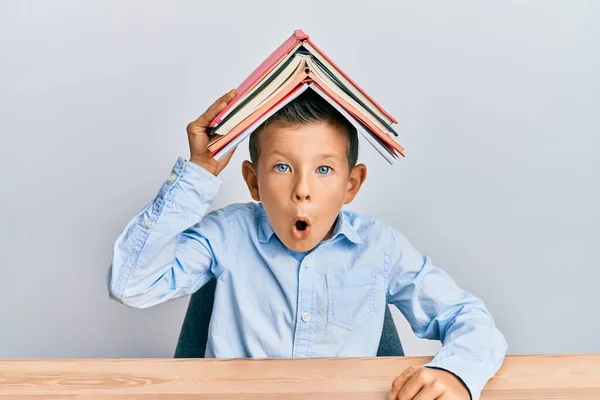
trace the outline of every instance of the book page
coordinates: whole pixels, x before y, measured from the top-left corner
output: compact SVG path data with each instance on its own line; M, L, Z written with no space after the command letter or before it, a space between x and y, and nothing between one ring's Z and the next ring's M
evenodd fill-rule
M389 129L376 118L372 116L371 112L358 103L336 84L319 66L311 59L307 62L311 72L312 72L329 88L345 101L351 105L367 118L384 133L391 137L392 135Z
M351 115L342 107L319 88L318 85L311 85L311 88L331 105L347 119L368 142L391 164L395 162L396 155L387 147L380 142L380 141L364 128L364 126Z
M395 122L391 120L391 119L380 110L380 108L371 101L353 84L333 65L316 49L308 42L303 42L303 46L312 53L315 57L341 80L347 88L353 92L361 101L367 105L382 119L389 125Z
M271 81L264 87L256 91L253 97L236 107L234 112L219 125L215 129L213 133L221 135L227 134L234 127L255 111L261 104L280 91L284 87L287 82L303 72L307 57L302 55L295 55L288 64L280 73L273 75Z
M294 52L302 45L299 43L284 57L266 74L258 81L242 96L235 102L240 105L243 101L249 97L278 71L279 68L289 59L294 56ZM222 121L223 120L238 107L236 104L221 116Z
M221 159L236 147L265 121L280 109L303 93L310 85L306 83L293 94L284 99L251 125L234 139L221 149L215 153L214 158L218 161Z

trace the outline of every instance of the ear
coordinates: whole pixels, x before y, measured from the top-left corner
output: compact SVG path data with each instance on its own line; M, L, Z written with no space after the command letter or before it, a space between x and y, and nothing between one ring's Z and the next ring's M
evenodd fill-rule
M347 191L344 202L344 204L348 204L353 201L353 200L358 193L367 176L367 167L363 164L358 164L351 170L348 182Z
M253 200L260 201L260 195L258 187L258 181L256 168L251 162L246 160L242 164L242 175L248 187L249 192Z

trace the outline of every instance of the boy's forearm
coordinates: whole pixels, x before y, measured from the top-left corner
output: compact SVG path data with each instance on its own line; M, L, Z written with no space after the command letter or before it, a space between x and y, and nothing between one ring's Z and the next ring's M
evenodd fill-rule
M386 275L388 283L388 302L396 305L407 319L412 329L418 337L442 341L442 347L428 366L444 369L458 376L468 388L474 400L478 398L483 387L490 377L494 375L503 361L507 348L506 339L496 327L492 317L481 299L460 288L452 278L443 270L435 266L430 258L415 248L404 235L392 228L387 256Z
M155 199L137 214L127 225L118 238L115 244L112 263L107 274L107 284L111 298L134 307L147 307L184 294L191 280L190 272L208 274L213 255L201 245L192 250L181 251L179 256L185 256L192 251L195 259L191 269L173 269L173 265L176 261L176 250L181 234L204 218L221 185L220 180L198 166L179 158Z
M481 301L473 297L473 302L464 304L456 307L456 312L448 315L441 320L437 319L434 324L441 330L440 335L443 345L430 363L424 366L444 369L454 374L460 378L470 391L473 400L478 399L484 386L488 381L498 370L502 364L507 351L507 343L502 333L497 329L491 316Z

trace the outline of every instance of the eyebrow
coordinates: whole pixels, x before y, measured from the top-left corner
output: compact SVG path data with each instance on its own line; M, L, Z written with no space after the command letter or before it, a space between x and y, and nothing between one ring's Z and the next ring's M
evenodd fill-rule
M334 159L338 161L342 161L338 154L334 153L326 153L324 154L318 154L317 156L322 159L326 159L330 158ZM266 155L264 155L270 158L273 157L278 157L289 158L289 154L284 153L279 151L274 151Z
M328 153L326 154L322 154L321 156L326 159L328 158L332 158L335 159L340 160L340 158L337 154L333 153Z
M290 157L288 155L278 151L274 151L265 155L265 156L272 157L276 156L286 158Z

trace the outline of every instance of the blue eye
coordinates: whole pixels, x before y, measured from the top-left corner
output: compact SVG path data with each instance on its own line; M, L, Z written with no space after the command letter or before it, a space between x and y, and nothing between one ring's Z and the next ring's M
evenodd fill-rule
M317 170L319 174L324 175L326 175L330 173L332 169L331 167L327 166L320 166Z
M274 168L277 172L284 173L289 171L289 166L285 164L281 163L277 164L276 164Z

